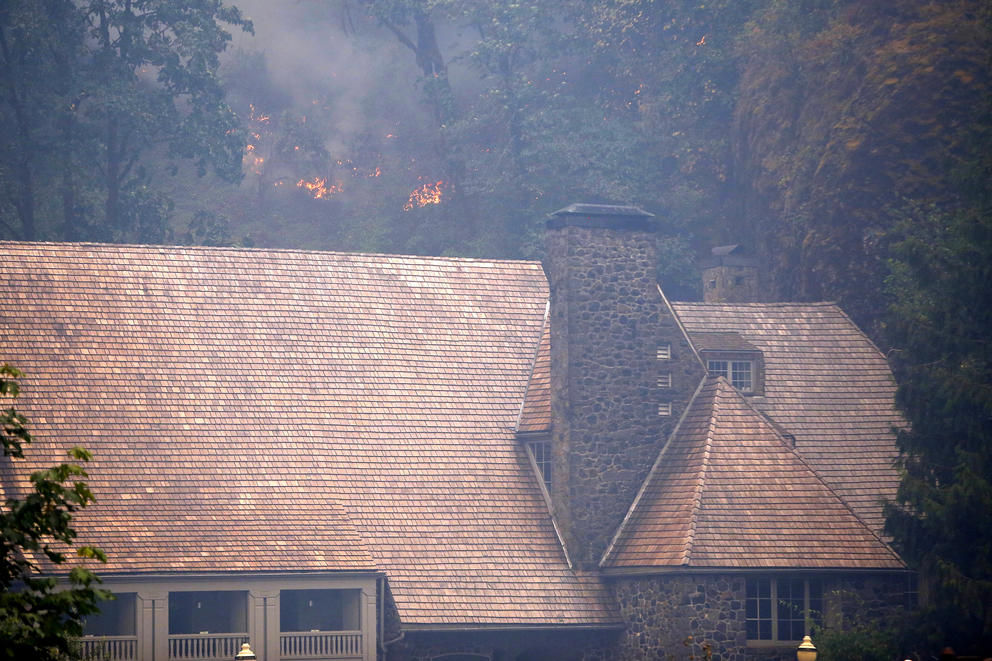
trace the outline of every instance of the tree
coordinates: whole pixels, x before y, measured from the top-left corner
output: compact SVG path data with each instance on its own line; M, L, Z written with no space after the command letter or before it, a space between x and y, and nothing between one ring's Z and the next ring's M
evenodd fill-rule
M894 218L907 199L947 209L954 205L955 188L950 174L963 168L987 103L992 78L989 74L990 40L987 3L962 0L934 3L915 0L869 3L846 0L768 1L745 26L738 50L742 77L733 122L742 208L733 224L754 244L772 272L772 285L779 300L837 300L868 333L878 338L878 323L886 304L880 284L885 276Z
M12 203L0 206L0 219L7 234L24 239L54 238L116 240L155 240L161 228L133 222L148 205L163 207L157 193L149 188L155 176L169 171L155 164L171 160L191 162L201 176L210 169L228 181L240 179L244 137L232 110L227 106L217 75L219 56L231 38L222 23L248 30L252 27L237 9L212 0L177 3L166 0L12 0L0 8L0 110L0 126L7 137L0 144L0 182ZM56 184L61 196L50 195Z
M92 456L82 448L76 447L67 453L73 461L35 472L30 477L31 487L23 498L8 497L0 514L3 557L0 572L0 652L5 659L63 659L73 656L74 639L82 635L82 624L85 616L98 612L98 602L110 598L110 593L97 587L99 580L91 570L81 566L73 567L68 573L69 589L59 589L57 579L43 573L43 562L58 566L67 563L65 549L72 546L77 535L71 524L73 514L93 501L93 496L84 481L87 472L76 462L87 462ZM10 406L0 413L4 460L8 462L24 457L24 448L31 440L25 417ZM4 364L0 369L0 397L7 403L18 395L20 371ZM81 546L75 552L81 558L106 562L104 552L89 546ZM4 487L7 494L12 493L16 487L12 478Z
M965 204L951 213L932 208L919 210L899 226L902 236L895 246L889 290L894 299L887 326L888 341L895 347L892 362L899 385L897 398L910 423L898 436L904 473L896 503L888 503L886 528L902 556L922 573L921 595L929 592L927 621L935 645L951 644L958 653L987 653L992 647L992 477L992 185L990 127L986 124L984 139L976 142L980 156L967 181Z

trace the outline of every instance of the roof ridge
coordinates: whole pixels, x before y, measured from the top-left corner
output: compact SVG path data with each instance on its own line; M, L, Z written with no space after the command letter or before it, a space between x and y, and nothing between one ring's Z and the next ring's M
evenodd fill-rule
M761 302L723 303L717 303L701 301L672 301L672 305L682 305L702 307L711 307L715 308L722 307L772 307L772 308L801 306L806 307L828 307L832 306L840 309L839 304L835 301L795 301Z
M550 299L546 301L543 321L541 327L530 363L528 378L524 388L523 396L521 399L520 406L514 427L514 434L520 434L519 428L524 414L531 383L533 380L537 361L539 357L545 331L549 329L550 321Z
M635 497L607 547L600 559L598 566L603 567L612 554L617 543L621 538L648 486L652 481L665 455L674 439L680 431L685 420L694 403L699 396L708 379L704 376L700 381L682 413L678 421L656 457L649 472L641 484Z
M148 244L132 243L90 242L21 241L0 239L0 247L10 246L17 247L56 247L79 248L116 249L130 248L149 249L165 252L177 250L196 252L263 253L314 255L330 255L354 257L377 257L411 259L426 261L464 262L481 263L541 265L539 260L511 259L405 254L401 253L325 250L290 248L231 246L213 246L170 244Z
M905 566L905 562L897 552L858 515L845 499L840 496L820 474L816 469L798 450L794 445L790 444L778 425L770 420L766 415L759 411L742 395L736 389L730 388L747 408L758 415L761 420L767 425L779 440L787 451L794 455L803 466L807 469L835 500L839 502L845 510L849 512L862 527L866 530L899 562Z
M661 286L660 283L655 283L664 304L675 321L678 328L700 366L704 368L704 376L706 366L690 336L673 304L668 298Z
M717 387L714 394L710 408L707 433L703 448L703 454L693 496L692 508L689 519L689 523L685 540L682 564L687 566L691 560L692 549L695 542L695 536L702 498L706 487L705 478L709 462L715 428L716 407L720 381L725 379L721 376L714 382ZM704 377L704 383L709 379Z

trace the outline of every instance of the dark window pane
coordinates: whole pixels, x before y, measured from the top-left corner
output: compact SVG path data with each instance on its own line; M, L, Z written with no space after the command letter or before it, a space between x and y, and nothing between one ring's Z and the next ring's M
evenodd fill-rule
M752 363L749 361L734 361L732 364L732 377L731 381L733 386L744 392L748 392L752 390Z

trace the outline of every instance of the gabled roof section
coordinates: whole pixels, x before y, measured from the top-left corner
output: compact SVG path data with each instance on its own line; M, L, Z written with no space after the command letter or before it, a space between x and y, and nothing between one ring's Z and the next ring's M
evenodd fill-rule
M742 337L739 333L733 332L697 332L691 334L690 338L698 351L721 351L744 352L758 352L758 348Z
M377 568L386 573L404 626L612 625L618 621L600 580L569 569L533 472L513 433L544 322L548 288L540 263L266 250L67 244L0 243L0 358L25 371L18 408L28 417L36 442L27 450L31 466L47 466L64 457L64 449L79 444L95 452L89 480L99 503L79 516L80 542L95 542L111 551L110 571L180 571L195 566L221 571L318 568L325 571Z
M550 319L546 317L542 334L535 358L524 401L522 405L517 428L517 433L537 433L550 431L552 422L550 382Z
M901 569L904 563L837 496L761 414L754 410L724 378L707 377L660 457L601 564L613 570L657 568L734 568Z
M894 405L895 383L884 356L836 305L829 303L724 304L685 302L672 304L693 339L700 333L736 333L761 351L764 359L764 393L750 401L795 438L798 451L874 531L881 531L884 521L880 500L894 498L900 477L894 463L898 455L893 429L906 424Z

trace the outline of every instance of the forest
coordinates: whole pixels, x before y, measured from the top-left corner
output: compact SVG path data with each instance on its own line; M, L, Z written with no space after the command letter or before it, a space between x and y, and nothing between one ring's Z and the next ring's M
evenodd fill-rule
M930 612L918 632L948 635L964 650L992 645L992 259L992 3L988 0L557 0L187 0L8 0L0 5L0 239L185 244L542 259L545 215L572 202L634 203L661 219L663 251L658 278L673 299L700 298L698 260L714 245L741 244L760 258L767 300L836 300L890 358L912 431L901 433L905 477L899 503L889 503L889 527L899 551L930 580Z

